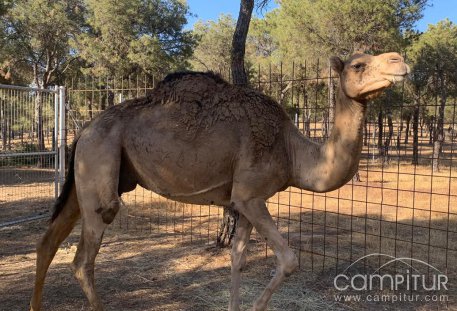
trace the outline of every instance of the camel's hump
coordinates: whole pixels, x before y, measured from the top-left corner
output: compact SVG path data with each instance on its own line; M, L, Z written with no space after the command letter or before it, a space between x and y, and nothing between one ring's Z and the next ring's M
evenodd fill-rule
M214 82L224 84L228 84L220 75L215 73L211 71L207 72L187 71L179 71L177 72L171 73L166 76L161 82L163 84L169 83L185 78L193 78L206 77L206 78L214 80Z
M258 155L273 145L283 125L285 120L289 118L282 107L276 101L260 92L247 87L232 85L213 72L177 72L167 75L148 95L143 104L150 107L156 107L167 106L167 111L178 124L182 125L182 135L191 139L220 122L228 122L236 127L236 122L247 122L250 128L251 136L254 141L255 148Z

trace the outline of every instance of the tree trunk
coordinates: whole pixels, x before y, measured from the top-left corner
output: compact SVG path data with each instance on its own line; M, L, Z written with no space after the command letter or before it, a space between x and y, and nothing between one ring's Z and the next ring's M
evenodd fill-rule
M92 99L89 99L88 101L89 119L92 120L93 118L93 108Z
M109 107L114 106L114 100L115 96L114 92L113 92L110 90L108 90L107 93L107 106Z
M377 119L378 125L378 140L377 144L379 156L382 160L383 162L384 160L384 155L383 136L383 114L381 109L378 114L378 121Z
M364 131L363 144L364 146L368 146L369 139L368 124L367 120L365 118L364 125Z
M396 147L397 149L397 155L400 155L401 143L401 138L404 126L403 121L402 115L400 118L400 124L399 129L397 135Z
M436 121L436 125L434 139L433 156L432 161L433 165L432 166L433 172L439 172L440 168L439 165L443 142L445 137L444 134L444 112L447 99L447 93L444 78L442 75L440 78L440 103L438 115L438 119Z
M384 162L388 162L389 160L389 150L391 143L391 142L393 135L393 127L392 114L390 110L389 110L387 114L388 128L388 135L384 143L384 156L383 160Z
M304 132L305 136L310 137L311 137L311 133L310 120L311 119L310 110L307 103L306 98L305 99L304 105L303 122Z
M43 151L45 147L44 142L43 120L43 101L41 92L37 92L36 94L35 101L35 121L34 119L37 136L36 134L37 140L37 147L38 151ZM43 158L39 157L37 165L38 167L42 167L44 163L43 162Z
M419 120L420 131L420 135L421 139L423 137L423 133L425 122L424 118L425 114L426 113L423 113Z
M217 238L217 246L221 247L225 247L230 245L233 238L235 234L237 221L239 216L238 212L237 212L230 207L224 207L224 212L223 217L221 221L221 226L220 231Z
M406 124L405 137L404 142L406 148L407 143L408 145L409 140L410 124L412 116L411 114L408 114L406 118Z
M99 106L99 112L101 112L105 110L106 108L106 94L103 92L102 91L100 95Z
M248 83L246 72L244 64L245 48L246 40L249 28L252 13L254 5L254 0L241 0L240 9L236 27L233 37L232 41L231 60L232 80L234 84L247 85Z
M435 134L436 129L435 128L435 123L434 116L431 116L429 119L429 124L428 128L429 134L429 144L432 145L433 145L433 142Z
M245 47L247 35L249 28L252 12L254 5L254 0L241 0L239 15L232 41L231 60L232 82L237 85L248 85L248 81L246 71L244 65ZM236 228L238 216L238 212L229 207L224 207L224 212L221 224L220 233L217 239L217 245L220 247L230 246L233 235L234 236Z
M418 141L419 135L419 130L418 132L419 126L419 99L416 99L416 102L414 107L412 119L413 119L412 123L413 131L413 147L412 164L414 165L418 165L419 163Z
M324 111L323 113L323 117L321 130L323 139L327 139L328 137L328 126L329 124L327 112Z

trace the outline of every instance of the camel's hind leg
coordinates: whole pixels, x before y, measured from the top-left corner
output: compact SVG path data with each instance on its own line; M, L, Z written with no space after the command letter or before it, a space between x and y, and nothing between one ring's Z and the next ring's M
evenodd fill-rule
M33 295L30 303L31 307L31 311L37 311L41 309L42 292L46 275L50 264L54 257L57 251L59 246L63 241L67 237L74 227L76 222L79 218L80 213L76 196L75 188L73 187L66 204L62 211L54 221L50 225L44 236L37 246L37 260L35 281Z
M120 159L103 146L92 147L90 156L86 153L76 154L77 163L76 168L76 182L78 199L81 211L82 221L82 232L80 240L72 266L76 277L80 284L93 310L103 310L102 302L97 294L95 289L94 272L94 263L100 247L104 231L108 225L113 221L120 207L120 200L118 194Z
M102 221L101 217L95 213L83 216L82 232L80 240L72 266L75 276L84 292L93 310L99 311L103 309L102 303L95 290L94 267L95 259L99 251L104 231L107 225Z

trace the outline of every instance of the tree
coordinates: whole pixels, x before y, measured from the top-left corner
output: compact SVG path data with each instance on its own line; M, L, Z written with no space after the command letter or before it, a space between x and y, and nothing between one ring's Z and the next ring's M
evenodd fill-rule
M229 77L228 71L230 67L230 56L231 48L229 44L227 44L231 39L233 35L235 27L235 21L231 15L220 15L216 22L212 21L204 22L199 21L194 26L193 33L199 40L198 45L195 49L191 61L192 67L196 70L208 70L220 73L224 76Z
M42 88L46 88L55 81L57 74L65 71L73 58L70 52L69 39L78 32L78 26L73 18L78 15L76 11L81 4L78 0L67 1L57 0L26 0L15 2L8 8L2 21L2 29L6 38L3 52L0 56L4 71L9 74L15 76L15 80ZM37 93L35 101L35 131L37 135L38 150L44 150L43 119L43 106L41 93Z
M334 54L345 57L357 51L372 52L382 52L390 50L399 50L406 42L403 34L413 28L415 22L420 19L427 0L389 0L385 1L371 0L362 1L354 0L282 0L277 17L277 26L274 34L278 41L281 52L284 57L292 59L304 59L312 57L328 57Z
M245 62L246 42L253 9L254 7L254 0L241 0L239 15L232 40L231 59L231 64L232 82L237 85L248 86L248 76L245 67ZM230 244L231 240L235 233L238 216L238 213L232 207L225 207L220 233L217 239L217 245L222 246L226 246ZM259 7L263 7L269 0L263 0L259 2Z
M168 72L188 67L187 59L191 56L196 41L191 31L184 30L184 26L187 22L188 7L183 1L175 0L128 0L124 1L106 0L87 0L87 18L88 26L85 32L76 37L73 44L80 56L87 63L85 72L97 77L116 76L124 77L136 73L143 72L153 76L160 76Z
M235 31L233 35L232 43L231 58L231 62L232 80L234 84L243 85L247 85L248 81L246 72L245 67L245 61L246 41L253 9L254 7L254 0L241 0L240 9Z
M434 25L429 25L428 30L417 39L412 45L410 49L410 55L417 73L412 77L416 77L412 80L417 91L425 89L429 95L439 98L438 112L436 116L436 122L433 134L433 152L432 163L433 171L439 171L440 160L444 138L444 126L445 110L447 102L449 96L455 95L455 87L457 84L457 26L447 19ZM419 107L417 107L417 116L419 113ZM414 120L419 117L414 116Z
M255 18L252 20L250 29L247 37L246 56L249 63L267 65L272 62L276 62L275 58L278 47L275 37L273 35L273 30L276 26L275 19L276 10L275 10L266 14L264 18Z

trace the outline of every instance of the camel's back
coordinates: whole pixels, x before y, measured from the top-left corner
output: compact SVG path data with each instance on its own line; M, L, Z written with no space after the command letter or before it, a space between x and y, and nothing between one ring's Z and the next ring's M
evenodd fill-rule
M144 100L140 102L136 101L126 104L147 110L154 111L155 115L162 115L161 119L174 125L174 131L178 131L181 137L191 140L209 131L218 124L223 123L227 124L227 131L231 128L241 127L241 123L248 126L250 133L244 133L250 136L255 146L255 152L260 154L273 145L285 121L288 117L282 107L269 97L249 88L231 85L218 76L212 73L185 72L168 75Z

